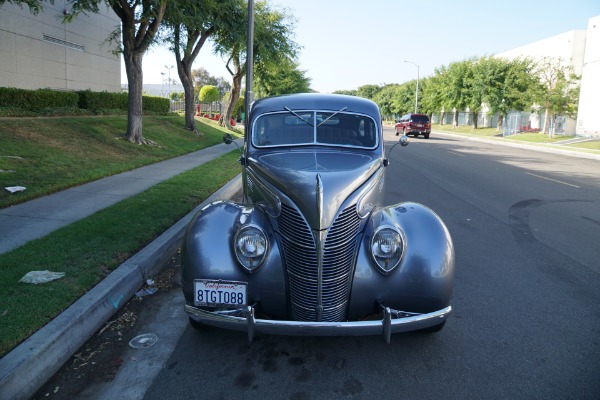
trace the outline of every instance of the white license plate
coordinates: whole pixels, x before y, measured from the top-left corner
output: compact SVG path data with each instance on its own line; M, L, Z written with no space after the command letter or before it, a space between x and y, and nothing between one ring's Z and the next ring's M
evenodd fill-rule
M247 283L242 282L207 280L195 280L194 291L195 295L194 302L195 306L244 306L247 304L246 293Z

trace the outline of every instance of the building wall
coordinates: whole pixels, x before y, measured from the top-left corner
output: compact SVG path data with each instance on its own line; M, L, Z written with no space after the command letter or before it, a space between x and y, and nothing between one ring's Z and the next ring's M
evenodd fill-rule
M544 57L549 57L560 58L573 67L576 74L580 75L582 71L586 40L586 30L574 30L568 32L553 36L549 38L510 50L496 55L496 57L502 57L512 59L519 57L529 57L533 59L540 59Z
M590 19L588 25L584 59L581 77L581 86L576 131L577 135L585 136L600 137L600 35L600 15Z
M582 77L580 84L581 89L577 122L571 120L567 121L565 133L572 135L597 136L600 122L600 113L590 111L594 104L598 105L599 98L597 91L591 88L600 87L599 75L600 69L600 40L597 26L600 26L600 16L589 19L588 30L574 30L498 54L495 56L512 59L519 57L528 57L539 60L544 57L560 58L567 64L573 66L573 72Z
M56 0L54 4L44 1L44 11L34 16L25 5L22 9L13 4L5 4L0 7L0 86L28 89L48 88L63 90L75 90L90 89L96 91L120 92L120 57L111 53L116 44L104 43L112 31L119 27L120 23L113 11L101 5L101 11L97 14L82 15L75 18L73 22L64 24L60 21L64 11L68 12L65 0Z

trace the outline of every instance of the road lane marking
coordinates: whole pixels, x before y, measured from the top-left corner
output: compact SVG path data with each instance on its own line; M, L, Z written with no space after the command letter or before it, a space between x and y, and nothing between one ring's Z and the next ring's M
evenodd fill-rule
M461 157L466 157L462 154L461 154L451 151L447 151L450 153Z
M532 173L526 172L526 174L543 179L551 181L565 185L577 188L580 188L580 186L575 185L564 182L557 180L534 174Z

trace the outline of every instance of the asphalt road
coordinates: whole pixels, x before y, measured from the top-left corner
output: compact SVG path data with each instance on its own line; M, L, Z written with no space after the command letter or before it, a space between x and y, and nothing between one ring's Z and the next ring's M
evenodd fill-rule
M102 385L89 386L81 397L114 398L137 380L145 399L319 399L352 398L418 399L600 399L600 245L600 172L598 162L447 137L433 133L430 139L412 139L408 148L394 148L387 173L386 203L412 200L430 206L447 224L455 243L457 268L453 305L454 312L443 331L429 336L415 333L397 334L387 346L381 337L331 338L259 336L249 345L244 334L209 328L197 331L186 325L182 334L154 345L165 354L154 376L141 369L125 368ZM172 317L181 322L179 290L164 291L163 312L156 306L139 317L143 329L164 329ZM124 350L118 359L140 364L145 360L143 351ZM389 130L385 138L396 140Z

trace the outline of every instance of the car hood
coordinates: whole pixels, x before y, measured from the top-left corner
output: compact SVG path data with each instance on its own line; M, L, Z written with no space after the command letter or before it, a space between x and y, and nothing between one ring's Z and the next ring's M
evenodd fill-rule
M251 158L248 167L254 174L267 181L291 199L298 207L313 230L326 230L331 224L341 206L349 196L364 185L378 169L382 168L381 158L367 154L358 154L350 152L297 151L272 153L261 155L256 158Z

